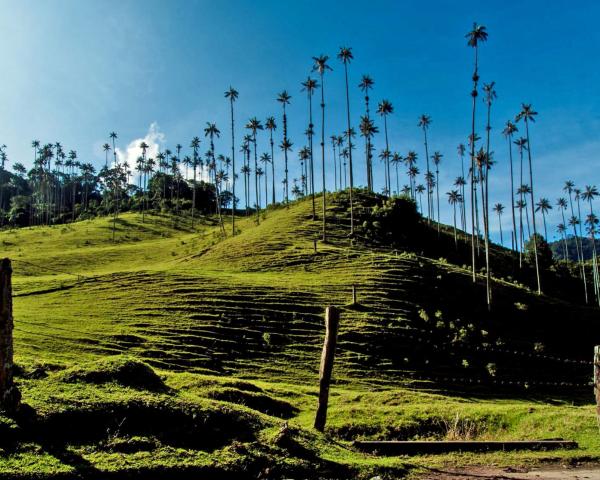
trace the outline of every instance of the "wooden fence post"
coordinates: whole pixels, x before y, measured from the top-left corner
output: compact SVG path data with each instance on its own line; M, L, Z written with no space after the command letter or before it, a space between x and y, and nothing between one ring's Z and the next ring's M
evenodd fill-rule
M594 391L596 402L597 421L600 429L600 346L595 346L594 349Z
M0 263L0 410L11 412L17 408L20 401L20 394L13 382L13 322L12 299L11 277L12 271L10 259L4 258Z
M314 428L322 432L325 427L327 414L329 391L336 347L339 322L339 310L333 306L328 306L326 310L325 319L325 323L326 331L321 360L319 376L319 386L320 388L318 402L318 407L314 424Z
M357 292L356 285L352 285L352 303L353 305L357 305Z

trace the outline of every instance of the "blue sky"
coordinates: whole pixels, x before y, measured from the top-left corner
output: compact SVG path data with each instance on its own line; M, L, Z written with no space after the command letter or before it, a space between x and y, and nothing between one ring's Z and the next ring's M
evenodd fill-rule
M387 97L396 109L389 123L392 149L403 155L411 148L417 151L422 172L424 161L422 134L416 125L419 114L428 113L433 120L430 130L431 149L443 152L441 191L446 193L460 169L455 147L469 135L472 52L463 38L475 20L488 26L489 40L481 49L481 82L495 81L498 98L492 109L492 145L497 163L491 175L491 201L509 204L507 146L500 133L504 123L518 112L521 102L531 102L540 115L532 130L532 150L537 181L535 197L548 196L554 204L567 177L581 185L595 182L600 151L600 97L596 93L600 80L598 60L600 34L595 23L600 16L600 4L594 2L541 1L513 2L399 1L343 2L291 1L251 1L0 0L2 41L0 45L0 142L6 144L10 162L32 163L31 139L60 143L77 151L81 160L103 165L104 157L100 147L111 130L117 131L123 153L130 143L145 137L154 123L153 138L164 148L180 143L187 147L192 137L201 133L207 121L216 122L222 132L217 151L229 154L229 109L222 92L231 84L241 93L236 106L238 140L243 134L242 126L249 117L275 115L281 124L280 105L274 100L278 92L286 88L293 96L289 112L290 137L294 144L292 177L299 176L297 152L305 143L307 103L299 83L310 73L312 55L330 54L333 70L326 77L326 137L344 130L345 111L342 67L335 57L340 46L352 46L355 59L350 68L352 123L357 126L364 102L356 85L365 72L377 82L371 96L373 103ZM359 148L355 155L357 184L365 184L364 158ZM442 216L450 222L450 211L444 196ZM376 181L380 188L384 173L377 162ZM259 140L259 151L268 149L266 133ZM478 116L478 131L483 134L484 116ZM379 151L383 144L383 135L374 141ZM555 211L550 223L557 224Z

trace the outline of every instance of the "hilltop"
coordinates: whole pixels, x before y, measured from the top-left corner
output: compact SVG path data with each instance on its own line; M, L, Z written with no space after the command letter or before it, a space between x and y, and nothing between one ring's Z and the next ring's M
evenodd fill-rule
M33 409L21 419L3 421L9 438L5 456L0 456L0 472L27 477L42 468L48 477L79 474L100 476L194 474L265 475L309 475L314 464L322 475L339 476L398 475L415 466L458 460L454 457L377 459L348 448L352 439L469 438L520 439L564 436L579 441L583 450L551 453L553 458L597 457L599 451L589 378L592 348L600 330L597 309L580 304L576 282L567 271L552 267L545 274L546 294L538 297L531 289L531 268L520 270L513 254L498 246L492 247L493 309L487 312L483 274L473 284L470 269L470 247L461 234L456 244L451 226L427 225L406 202L360 193L357 198L357 236L349 238L348 202L344 192L329 196L327 243L320 242L320 216L313 222L310 198L266 210L257 222L255 216L238 220L238 235L222 237L213 217L204 217L192 228L189 219L166 215L125 213L118 221L115 243L109 217L50 227L31 227L0 233L4 254L13 260L16 354L24 400ZM342 320L329 422L325 437L311 431L326 305L342 306ZM517 462L548 458L548 454L537 453L459 457L461 462ZM358 302L352 305L351 286L357 286ZM143 425L145 416L155 425Z

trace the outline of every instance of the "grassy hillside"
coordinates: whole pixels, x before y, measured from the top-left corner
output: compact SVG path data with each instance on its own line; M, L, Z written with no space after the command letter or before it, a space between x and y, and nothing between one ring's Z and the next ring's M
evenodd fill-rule
M254 218L240 219L238 236L221 238L213 219L204 219L192 229L188 220L166 216L127 214L118 220L117 243L112 243L110 219L97 219L64 226L28 228L0 233L4 256L13 259L16 352L24 401L32 408L15 421L5 418L0 424L6 440L0 447L0 472L28 477L41 470L49 477L79 473L106 478L111 475L218 475L227 470L229 476L306 475L317 470L331 476L397 475L415 467L450 461L508 463L553 458L597 457L600 453L591 389L591 349L599 335L598 311L572 303L570 295L537 297L508 267L515 262L505 250L494 248L494 309L486 311L483 277L474 285L468 268L470 249L462 239L455 248L451 229L409 223L390 241L371 207L380 200L359 195L357 237L350 240L345 196L331 197L329 239L314 251L314 239L319 237L320 221L312 222L310 200L268 210L257 225ZM581 443L581 450L503 455L382 458L363 455L349 447L352 439L465 438L523 439L554 437L574 439ZM312 431L324 306L342 306L342 321L328 426L325 437ZM351 285L358 287L358 305L351 305Z

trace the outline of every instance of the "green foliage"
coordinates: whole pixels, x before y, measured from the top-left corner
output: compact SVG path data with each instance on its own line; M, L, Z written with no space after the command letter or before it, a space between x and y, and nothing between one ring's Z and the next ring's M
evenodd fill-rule
M549 245L542 235L538 234L531 236L529 240L525 244L525 257L527 262L531 265L535 265L534 244L534 237L537 248L538 262L540 270L545 271L549 269L554 263L553 255Z

